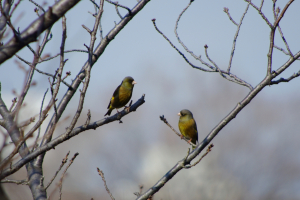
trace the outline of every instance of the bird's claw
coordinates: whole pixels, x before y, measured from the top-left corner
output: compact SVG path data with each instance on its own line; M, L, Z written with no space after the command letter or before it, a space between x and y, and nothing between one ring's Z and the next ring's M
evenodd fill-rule
M124 110L127 112L129 112L130 108L130 106L127 107L126 105Z

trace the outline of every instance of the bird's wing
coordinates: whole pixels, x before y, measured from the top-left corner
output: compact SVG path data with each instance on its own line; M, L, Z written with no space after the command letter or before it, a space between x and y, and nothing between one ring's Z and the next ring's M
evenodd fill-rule
M111 99L107 108L108 110L111 104L113 100L114 102L114 99L118 98L119 94L119 92L121 85L119 85L115 90Z
M194 122L194 127L196 131L196 141L198 141L198 134L196 121L193 119L195 123Z

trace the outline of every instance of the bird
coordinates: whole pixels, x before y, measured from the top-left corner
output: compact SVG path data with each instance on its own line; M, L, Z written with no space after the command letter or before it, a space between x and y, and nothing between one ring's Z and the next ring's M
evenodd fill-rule
M131 98L134 85L134 84L138 83L134 81L134 79L130 76L128 76L123 79L121 84L116 88L114 92L107 108L108 110L106 114L104 116L108 115L109 117L113 109L115 109L123 107L128 103ZM118 110L117 111L118 113Z
M186 109L182 109L178 114L180 116L178 124L179 129L182 135L181 138L185 137L185 138L189 140L189 143L192 143L196 145L196 144L198 141L198 134L196 122L193 117L193 116L192 112ZM195 149L195 147L192 147L192 149Z

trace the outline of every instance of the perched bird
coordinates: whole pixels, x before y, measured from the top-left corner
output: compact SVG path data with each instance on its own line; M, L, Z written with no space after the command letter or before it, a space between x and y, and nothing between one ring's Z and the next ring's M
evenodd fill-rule
M124 107L129 101L131 99L133 88L136 83L132 77L128 76L123 79L122 83L118 86L114 92L112 97L107 108L108 110L106 114L104 116L108 115L109 117L113 109L118 108Z
M198 135L197 126L192 114L191 111L190 111L186 109L182 109L178 115L180 116L178 124L179 129L183 137L184 137L194 144L196 145L196 142L198 142ZM191 148L194 149L195 147Z

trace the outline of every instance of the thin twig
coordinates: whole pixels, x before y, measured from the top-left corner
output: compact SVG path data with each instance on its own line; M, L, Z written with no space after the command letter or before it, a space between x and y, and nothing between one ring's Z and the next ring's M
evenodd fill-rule
M32 67L27 71L25 77L26 75L25 83L24 81L24 86L20 95L18 99L19 99L15 107L12 112L13 117L14 116L18 116L19 109L20 109L22 105L26 95L27 95L27 93L31 85L32 77L33 79L34 70L35 66Z
M14 183L18 185L29 185L28 180L29 179L19 180L14 180L4 179L3 181L2 179L0 183Z
M127 10L130 16L132 14L131 11L131 9L125 6L121 5L117 2L114 2L110 0L104 0L107 2L119 7L123 8ZM121 19L123 19L122 17Z
M36 147L37 149L38 144L37 146L37 143L39 139L41 128L41 126L39 126L38 131L38 133L36 137L35 141L33 145L32 152ZM39 119L41 119L42 115L43 107L46 95L48 91L48 87L46 91L44 94L41 105L40 110Z
M183 10L179 15L176 21L175 26L174 32L176 37L178 41L182 46L185 50L186 51L195 59L200 61L203 65L205 65L211 69L211 70L215 71L214 67L205 62L201 59L201 55L197 56L191 51L187 48L185 44L181 41L177 32L178 26L178 24L182 16L185 12L190 6L193 1L190 1L189 3ZM164 38L168 40L171 45L172 46L171 42L167 39L167 37L162 34L158 29L155 24L154 24L155 26L157 31L164 36ZM188 61L183 54L181 54L189 64L193 67ZM200 67L195 67L193 68L197 68L203 71L205 71L205 70ZM172 47L175 48L178 52L180 51L176 49L178 48ZM152 20L153 22L154 23L156 22ZM208 70L207 71L211 71L209 70Z
M108 186L107 186L103 171L102 171L98 168L97 167L98 174L101 176L104 183L105 188L107 192L112 200L116 200L115 199L108 188Z
M238 25L232 18L229 12L229 9L225 7L224 6L224 10L223 10L228 16L231 22L232 20L233 24L235 24L237 27Z
M66 17L64 16L62 16L62 39L60 49L60 64L59 68L55 71L55 75L54 73L52 84L50 84L50 90L52 95L52 99L54 110L54 122L52 125L50 130L44 134L41 144L42 144L46 137L47 138L51 138L53 134L57 124L58 120L57 114L56 99L57 101L56 97L60 88L60 84L62 81L62 74L64 66L65 66L64 53L65 44L67 36ZM56 75L57 75L57 79L55 89L53 89L54 84Z
M1 161L0 167L0 171L4 170L3 169L11 160L18 152L21 147L25 142L28 138L32 137L32 136L34 132L46 117L43 119L39 120L39 122L37 122L33 128L22 138L18 141L19 142L15 144L15 148L14 149L10 154L10 155L6 157L6 158Z
M8 169L3 170L1 174L0 175L0 179L1 179L15 172L27 163L35 158L40 155L52 149L63 142L85 131L90 130L95 130L99 127L104 125L115 121L119 121L121 118L130 113L136 111L137 108L143 104L144 104L145 100L144 101L145 95L143 95L140 99L133 104L129 109L124 109L124 110L109 117L104 118L98 121L92 122L87 126L85 128L83 125L73 129L71 133L67 132L64 133L52 140L50 142L40 146L31 153L13 165ZM49 104L42 113L47 113L50 108ZM1 172L1 167L0 170Z
M276 28L283 17L288 8L294 1L295 0L290 0L285 6L281 12L279 16L275 22L274 24L274 28Z
M211 70L204 69L204 68L193 65L186 57L172 42L160 31L156 25L155 20L156 19L152 19L153 24L155 28L169 43L184 59L188 64L194 68L204 71L208 72L212 72L216 71L213 69L215 68L210 65L206 63L205 65L211 69Z
M33 122L35 121L35 117L31 117L30 119L26 120L23 122L19 124L18 123L18 128L21 128L27 126Z
M275 8L276 10L276 1L278 0L271 0L273 1L273 5L272 9L273 13L274 21L276 21L278 16L276 13Z
M279 31L283 41L289 53L289 55L293 57L293 53L292 53L286 40L284 36L280 26L279 25L278 23L278 29ZM275 45L274 46L275 48Z
M12 109L16 103L17 101L17 97L16 97L12 100L12 104L9 110L11 113Z
M99 7L95 1L94 0L90 0L93 4L93 5L97 7L98 10L99 8Z
M187 169L195 166L208 154L214 146L212 143L210 146L209 144L209 148L208 146L206 153L202 155L200 159L193 164L191 165L184 165L184 169L185 167Z
M79 49L74 49L70 50L64 51L64 53L77 52L90 53L88 51ZM54 56L44 59L41 59L40 57L40 61L37 63L41 63L47 61L48 61L57 57L60 56L60 53L59 53Z
M52 183L58 174L59 172L65 164L66 162L67 164L68 158L70 151L66 154L65 159L64 157L60 166L54 175L45 188L46 191L47 189Z
M15 10L20 3L22 1L20 0L17 1L19 2L15 3L14 7L11 12L9 16L11 18L12 15Z
M252 7L256 9L261 16L269 26L272 30L273 26L269 21L262 11L261 10L260 8L259 8L250 1L252 0L243 0L245 1L251 5ZM262 4L261 5L262 7Z
M216 71L218 71L223 78L226 78L226 76L222 74L222 73L220 69L215 62L211 59L210 58L208 55L207 48L208 50L208 45L206 45L204 46L205 52L205 54L207 58L215 67Z
M295 78L300 76L300 69L298 72L293 74L293 75L286 79L282 78L278 79L280 80L271 81L270 84L271 85L278 84L282 82L288 82Z
M29 1L39 8L39 9L43 11L44 14L45 12L45 11L42 6L41 6L37 3L32 0L29 0Z
M87 118L87 119L84 125L82 125L86 128L90 123L91 117L90 109L88 109Z
M261 10L263 6L264 0L262 0L261 3L259 10L261 11Z
M92 61L94 45L96 40L96 35L100 21L103 12L103 8L104 0L101 0L100 2L100 6L99 11L96 17L94 26L92 31L91 32L90 46L88 47L89 51L89 63L90 63L86 69L85 70L85 80L83 84L83 88L81 92L80 93L80 97L78 105L77 110L68 128L67 127L67 132L71 133L72 130L75 126L80 115L82 111L86 93L89 85L90 79L90 73L92 65Z
M54 75L50 74L51 73L44 72L36 68L35 69L38 73L46 75L54 79L55 78ZM71 85L66 82L62 79L61 82L69 88L71 88Z
M288 52L282 48L275 45L274 44L274 48L275 48L281 51L285 54L290 56L289 52ZM298 57L296 60L300 60ZM294 57L294 56L293 55L293 57Z
M120 18L120 19L124 19L123 18L118 9L118 5L115 5L115 8L117 13Z
M243 14L240 20L240 23L236 26L238 26L237 29L236 33L234 37L232 48L230 56L229 63L227 70L228 74L229 73L232 65L232 60L233 58L236 45L237 38L242 24L242 22L247 12L249 7L249 3L248 3L244 13Z
M59 189L60 193L59 200L61 200L62 193L62 189L63 179L68 169L74 161L75 159L79 154L80 153L75 153L73 157L70 161L68 165L64 171L60 179L59 185Z

